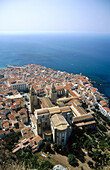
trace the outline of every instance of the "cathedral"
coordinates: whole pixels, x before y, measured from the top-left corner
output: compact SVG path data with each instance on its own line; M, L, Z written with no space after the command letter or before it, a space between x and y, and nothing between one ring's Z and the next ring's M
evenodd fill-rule
M50 91L50 98L53 104L56 104L57 94L56 89L53 83Z
M33 89L33 85L30 89L30 112L33 114L30 114L30 117L33 131L35 135L38 135L44 139L48 141L54 142L65 146L68 141L69 137L71 134L73 129L79 128L86 127L94 128L96 123L94 120L93 116L90 114L92 113L88 114L82 109L79 102L75 100L74 100L72 105L70 106L62 105L64 106L59 106L57 102L57 95L64 96L64 93L65 95L64 89L62 86L56 87L52 84L50 89L47 89L47 93L48 92L45 97L39 97L37 96L34 88Z
M35 113L34 112L35 109L39 109L40 107L40 102L37 96L33 87L32 85L30 89L29 99L30 103L30 107L31 113Z
M56 89L54 85L55 84L52 84L49 96L47 97L45 97L39 98L36 93L32 85L30 88L30 92L29 96L30 106L31 113L35 113L33 112L37 109L45 108L54 107L54 104L56 104L57 94Z

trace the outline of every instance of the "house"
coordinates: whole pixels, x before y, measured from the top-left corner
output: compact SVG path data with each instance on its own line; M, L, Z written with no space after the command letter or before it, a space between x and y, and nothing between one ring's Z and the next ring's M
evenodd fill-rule
M21 133L23 137L28 139L29 138L35 137L34 136L34 134L31 128L29 127L25 127L21 129Z
M24 82L16 78L11 78L13 79L8 79L6 82L6 84L7 86L12 88L12 90L16 90L25 91L27 89L28 85Z
M100 102L98 105L101 112L101 113L109 118L110 118L110 110L106 101L103 100L101 101Z
M44 94L44 88L42 87L38 87L34 84L32 85L35 91L36 95L39 95L37 96L42 95Z
M3 130L0 130L0 138L4 138L5 136L5 134Z
M24 148L28 148L27 147L32 149L32 151L33 153L37 151L38 151L39 148L42 143L43 139L38 135L31 138L29 138L27 139L28 138L21 139L14 149L13 148L12 153L15 153L20 150Z
M26 124L27 122L28 124L28 117L27 112L25 108L23 108L19 111L18 112L19 116L21 121Z

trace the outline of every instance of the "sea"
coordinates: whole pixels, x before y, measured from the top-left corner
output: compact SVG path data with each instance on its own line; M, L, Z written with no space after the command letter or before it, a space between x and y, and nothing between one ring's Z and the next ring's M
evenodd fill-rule
M98 88L100 92L106 95L110 100L110 35L104 34L84 34L62 33L40 33L38 34L17 34L19 35L13 34L0 34L0 68L6 68L7 64L15 65L19 65L36 64L44 66L57 70L65 71L70 73L77 74L81 73L97 83L93 85Z

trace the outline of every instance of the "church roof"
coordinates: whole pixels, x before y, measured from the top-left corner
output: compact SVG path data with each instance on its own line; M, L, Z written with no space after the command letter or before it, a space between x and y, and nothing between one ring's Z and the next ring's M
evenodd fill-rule
M62 130L66 130L69 125L66 120L62 115L58 114L54 114L51 118L51 120L53 124L55 129Z
M49 112L51 115L56 113L60 113L60 108L57 106L49 108L48 107Z
M60 107L60 111L63 113L67 112L65 113L70 112L71 112L71 110L69 106L63 106L65 107Z
M42 107L45 108L54 107L54 106L48 97L44 97L40 99L41 103L42 103Z
M36 109L34 113L36 114L37 112L37 115L49 113L49 112L47 108L42 108L44 109Z

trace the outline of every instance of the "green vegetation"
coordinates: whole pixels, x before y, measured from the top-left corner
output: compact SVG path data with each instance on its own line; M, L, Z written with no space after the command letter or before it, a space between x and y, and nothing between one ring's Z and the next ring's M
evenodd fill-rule
M93 162L91 161L89 161L87 162L90 168L93 168Z
M58 152L60 151L61 147L61 145L56 143L54 143L53 146L54 150Z
M9 136L5 137L5 139L4 139L6 143L6 148L10 150L11 152L13 148L14 148L18 141L21 137L21 133L16 133L14 134L13 134Z
M21 136L21 134L14 134L10 136L9 136L2 140L0 142L1 149L0 154L0 169L5 169L12 168L12 165L17 168L19 164L19 167L24 167L24 169L36 169L40 170L43 169L45 170L52 169L53 166L54 165L47 160L45 161L39 161L39 158L38 153L33 154L31 150L31 148L25 148L21 150L20 150L14 154L12 153L12 149L13 149L20 138ZM50 143L46 142L48 143L45 143L44 148L45 148L47 152L48 151L50 150ZM5 165L4 163L5 161Z
M68 155L68 160L69 164L73 166L77 166L78 164L77 160L76 159L75 155L71 154Z
M23 149L17 152L16 155L19 162L21 162L21 160L24 164L25 168L29 168L27 167L34 168L38 168L39 166L38 159L38 155L36 154L33 155L31 151L32 150L28 148L24 148L26 149Z
M105 124L106 122L109 127L110 125L110 119L102 114L101 112L96 110L95 113L95 118L98 120L100 120L101 117L105 122Z
M78 164L79 161L83 163L87 162L87 163L90 168L97 169L103 169L104 166L110 165L110 136L108 136L106 132L108 131L109 127L109 121L105 121L109 119L103 116L99 116L100 113L96 111L94 117L96 121L96 129L92 129L84 128L81 131L80 129L73 132L69 139L68 144L67 146L62 146L59 144L55 143L53 144L53 148L51 148L51 144L48 142L43 142L42 147L42 151L46 153L48 152L53 153L57 152L58 153L62 155L66 155L68 157L68 161L70 165L74 166L78 166L83 170L84 168ZM3 162L8 160L9 164L12 162L16 162L19 164L23 164L23 165L26 169L30 168L31 169L36 169L40 170L43 169L45 170L52 169L54 163L52 161L52 157L48 156L45 161L41 161L42 159L39 161L39 157L38 153L33 154L30 148L26 148L19 151L15 155L11 153L12 150L15 146L19 139L20 139L21 135L20 133L16 133L4 139L5 147L3 146L1 150L3 151L1 155L0 163L3 165ZM86 160L85 154L88 155L88 159ZM3 149L3 147L5 149L5 153Z
M83 166L81 166L81 170L84 170Z
M17 160L16 155L12 154L12 152L8 149L7 148L7 144L5 140L4 139L0 139L0 169L8 169L7 166L8 165L9 166L11 164L16 163Z
M28 102L29 102L29 100L25 95L25 101Z
M53 144L54 152L55 150L58 154L59 153L63 155L66 155L66 157L68 152L67 151L67 147L66 146L62 146L59 144L55 143Z
M85 128L82 130L77 130L76 135L74 132L70 137L68 147L68 155L75 155L76 159L79 159L83 164L85 161L85 155L84 150L86 150L88 154L89 158L90 156L94 162L93 162L89 160L88 162L88 166L91 168L98 168L98 167L102 168L107 165L110 165L110 152L109 154L110 148L110 136L106 135L105 132L99 133L96 128L96 130L92 130ZM73 156L69 156L68 160L71 165L71 161L73 157ZM73 165L74 167L74 164Z
M21 160L23 164L24 163L25 168L34 169L35 169L42 170L40 169L46 170L51 169L53 166L53 164L52 164L47 160L43 162L39 162L38 159L38 153L32 154L31 149L27 148L26 148L22 150L21 150L16 153L16 155L20 164Z
M47 160L45 162L41 162L40 166L39 166L38 170L42 170L40 169L45 170L52 169L53 168L53 164L51 163Z
M46 153L46 152L50 152L51 148L51 146L50 142L45 142L43 147L42 150L42 151Z

